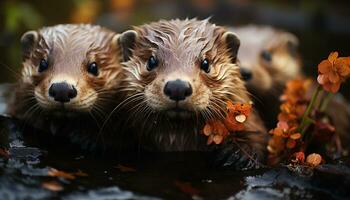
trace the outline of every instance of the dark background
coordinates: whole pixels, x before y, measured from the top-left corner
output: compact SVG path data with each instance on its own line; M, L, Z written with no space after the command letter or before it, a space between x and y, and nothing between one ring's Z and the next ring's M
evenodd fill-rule
M19 46L19 41L21 34L28 30L63 23L94 23L103 25L116 31L122 31L132 27L129 25L137 25L158 19L187 18L196 17L200 19L211 17L211 21L220 25L232 25L257 24L271 25L292 32L298 36L301 44L300 49L302 54L305 72L309 75L317 76L317 65L321 60L326 59L329 53L336 50L343 56L350 56L350 1L313 0L295 0L291 1L283 0L261 0L257 1L249 0L182 0L178 1L170 0L143 0L139 1L131 0L59 0L52 1L34 0L22 1L18 0L0 0L0 82L13 82L16 78L14 71L19 71L21 60ZM350 84L346 83L341 92L350 98Z

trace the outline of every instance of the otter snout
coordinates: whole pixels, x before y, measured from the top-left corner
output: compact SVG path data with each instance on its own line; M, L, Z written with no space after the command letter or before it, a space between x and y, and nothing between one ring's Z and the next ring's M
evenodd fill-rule
M163 93L171 99L171 100L178 101L185 100L186 98L187 97L192 95L192 88L190 83L186 81L183 81L179 79L178 79L174 81L169 81L165 84Z
M63 103L69 102L69 101L77 96L77 91L75 87L65 82L62 82L58 83L54 83L50 86L49 91L49 96L53 98L54 98L54 100L58 102Z
M252 79L253 78L253 74L251 70L245 67L241 67L240 69L240 73L243 79L243 80L247 81Z

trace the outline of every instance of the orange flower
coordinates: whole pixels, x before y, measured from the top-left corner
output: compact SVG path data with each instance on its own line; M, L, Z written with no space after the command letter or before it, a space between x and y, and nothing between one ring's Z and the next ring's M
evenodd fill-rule
M319 84L323 85L323 89L329 92L336 93L339 89L342 82L346 80L346 78L350 76L350 57L338 57L338 52L331 52L327 60L323 60L318 66L318 72L319 74L317 79Z
M250 105L252 104L244 103L239 103L233 104L232 102L228 101L227 102L227 108L228 112L234 113L236 115L242 114L246 116L248 116L250 114L252 106Z
M280 136L275 135L269 140L268 144L267 149L271 154L277 155L281 153L284 149L285 145L285 140L284 138Z
M286 153L289 154L298 149L302 143L301 140L301 135L298 131L299 124L302 117L307 108L308 101L306 97L311 85L312 81L309 79L299 79L295 80L287 81L286 88L281 98L282 103L280 107L280 112L278 116L278 122L276 127L269 132L273 135L269 142L268 147L268 151L274 156L286 156Z
M304 163L305 159L305 155L304 152L300 151L300 152L293 153L295 154L293 155L294 159L292 159L292 162L295 163Z
M223 140L225 137L229 135L229 132L223 123L219 121L215 120L209 120L204 127L203 132L204 135L208 136L207 144L209 145L213 143L213 142L216 144L220 144Z
M227 108L228 112L226 117L224 121L225 126L226 126L229 131L240 131L244 130L244 123L247 119L251 111L252 107L250 104L240 104L242 103L233 104L232 102L228 101L227 104Z
M303 80L301 79L297 79L295 80L291 80L286 83L286 90L285 88L284 93L281 97L281 100L284 102L289 102L292 104L294 104L299 101L305 98L305 95L309 89L312 83L312 81L311 79L307 79Z
M322 160L322 157L318 154L314 153L309 155L308 155L306 159L306 162L310 165L314 167L315 167L321 164Z
M213 143L218 144L222 143L222 141L231 133L229 132L242 131L244 130L244 123L247 119L249 114L250 114L252 107L250 104L246 104L238 103L234 104L228 100L227 105L227 113L225 118L223 121L217 120L208 120L205 125L203 129L203 134L207 136L208 136L207 144L209 145Z
M274 136L270 141L268 148L271 154L272 153L281 152L284 148L284 146L288 148L289 149L293 149L301 138L301 134L296 132L297 130L297 126L291 125L293 126L289 126L287 122L282 121L278 122L278 123L276 128L271 130L270 133L274 135ZM277 146L273 142L278 142L278 150L272 147ZM280 141L276 141L276 137L279 137L279 140ZM281 147L281 142L282 144L281 140L283 141L283 147Z

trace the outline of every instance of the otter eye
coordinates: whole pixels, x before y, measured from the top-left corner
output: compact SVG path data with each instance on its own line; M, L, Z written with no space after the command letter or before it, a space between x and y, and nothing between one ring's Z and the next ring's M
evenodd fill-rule
M38 72L42 72L46 70L46 68L47 70L49 65L47 61L48 60L43 59L42 59L39 64Z
M90 74L97 76L98 74L98 66L96 62L93 62L89 64L87 70Z
M270 52L266 50L265 50L261 52L261 57L266 61L270 62L272 60L272 56Z
M147 66L147 70L150 71L157 67L158 65L158 60L153 56L151 56L148 60Z
M210 71L210 65L208 59L204 59L201 63L201 69L207 73L211 72Z

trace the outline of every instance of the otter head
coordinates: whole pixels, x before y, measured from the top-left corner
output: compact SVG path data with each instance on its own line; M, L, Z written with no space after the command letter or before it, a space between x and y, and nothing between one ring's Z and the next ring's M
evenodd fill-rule
M124 65L126 73L126 81L128 86L130 101L137 105L132 108L137 111L145 111L148 117L155 113L158 115L162 113L170 119L179 118L187 118L199 114L206 118L210 118L216 115L221 115L225 107L227 99L241 101L246 97L244 85L240 78L239 69L236 64L236 57L240 42L236 35L227 31L223 28L210 23L206 20L201 21L194 19L189 20L181 20L161 21L148 24L138 27L133 31L128 31L121 35L121 41L127 49L131 50Z
M45 28L38 31L30 31L25 33L21 39L23 58L22 78L21 83L26 86L24 98L22 103L37 105L43 110L59 114L66 113L87 112L96 108L101 109L102 105L105 100L107 91L118 84L121 67L119 67L120 60L118 56L117 40L118 35L108 30L98 26L84 25L59 25Z
M298 50L298 39L290 33L285 32L268 27L247 26L235 28L233 30L237 33L241 40L241 47L238 56L241 68L242 77L246 80L248 87L251 87L261 91L267 91L279 86L283 86L285 82L300 75L300 71L301 65Z

